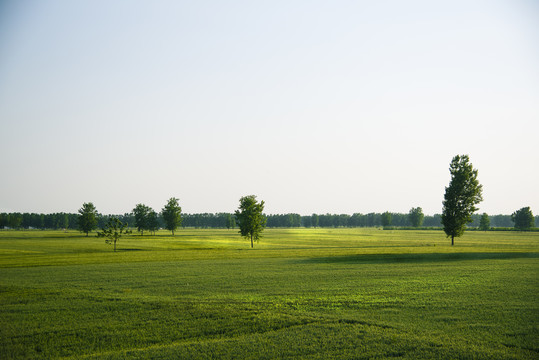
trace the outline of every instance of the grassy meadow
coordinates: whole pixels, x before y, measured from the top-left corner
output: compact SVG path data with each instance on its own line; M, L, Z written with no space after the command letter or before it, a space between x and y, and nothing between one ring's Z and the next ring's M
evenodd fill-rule
M285 358L326 359L539 359L539 233L499 232L468 232L452 246L442 231L340 229L267 229L262 240L253 248L233 230L181 229L173 237L167 232L142 236L135 234L120 239L116 253L102 239L75 232L51 231L0 231L0 359L173 359L242 358L265 359Z

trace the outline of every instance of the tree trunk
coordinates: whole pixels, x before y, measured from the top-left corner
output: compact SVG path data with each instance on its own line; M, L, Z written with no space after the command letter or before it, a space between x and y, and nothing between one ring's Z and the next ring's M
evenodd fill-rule
M116 240L114 240L114 252L116 252Z
M451 239L452 238L451 244L453 247L454 243L454 235L452 235Z
M253 245L253 236L251 233L251 248L255 247Z

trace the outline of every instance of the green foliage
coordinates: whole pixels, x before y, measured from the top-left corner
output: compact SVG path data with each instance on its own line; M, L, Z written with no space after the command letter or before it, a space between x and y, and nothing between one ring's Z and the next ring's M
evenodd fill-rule
M181 208L179 205L177 198L170 198L167 203L163 208L161 213L165 224L165 229L172 231L172 235L174 235L174 231L180 226L182 221L181 212Z
M490 221L489 217L487 213L483 213L481 217L479 226L479 230L485 231L489 230L490 226Z
M143 204L137 204L133 210L133 214L135 218L135 227L136 225L138 231L143 235L144 230L149 230L149 215L151 211L153 211L151 208Z
M424 220L424 216L423 211L421 207L417 207L411 209L408 214L408 218L412 226L413 227L418 228L422 226Z
M105 243L114 245L114 251L116 251L116 245L118 241L121 237L123 233L127 233L126 229L127 227L127 223L123 223L116 217L110 217L106 225L103 227L102 232L98 232L98 237L105 237Z
M392 220L392 214L389 212L385 212L381 214L381 218L382 226L385 227L391 226Z
M227 213L226 215L225 213L226 221L226 228L228 229L235 228L235 219L233 215Z
M250 238L251 244L251 248L253 248L253 241L255 240L258 242L265 227L266 219L263 214L264 206L264 200L258 203L254 195L241 197L240 202L239 209L235 211L236 220L239 227L241 236L248 238Z
M98 213L94 205L90 202L91 203L84 203L82 207L78 212L79 213L78 222L79 227L80 231L85 232L87 236L89 232L97 228L97 221Z
M515 229L520 230L529 230L535 226L535 219L531 210L530 207L524 207L512 213L511 218L514 223Z
M159 222L157 213L152 209L151 208L147 216L147 229L151 232L155 234L156 231L159 230L160 225Z
M469 161L468 155L457 155L452 160L450 167L451 180L449 186L445 188L442 216L442 223L444 230L448 237L451 237L451 244L454 245L454 237L460 237L465 232L466 224L472 222L472 214L477 210L476 206L482 199L482 187L477 179L478 172Z
M312 214L311 217L311 226L315 228L317 228L319 225L319 216L316 214Z
M22 225L23 219L23 218L22 214L18 213L11 213L8 219L8 226L12 229L20 229Z

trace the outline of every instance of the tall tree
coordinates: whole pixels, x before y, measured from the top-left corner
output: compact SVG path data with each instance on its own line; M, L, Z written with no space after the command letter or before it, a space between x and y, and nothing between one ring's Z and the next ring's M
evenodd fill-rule
M514 223L515 229L520 230L529 230L535 226L535 219L531 210L530 207L524 207L512 213L511 218Z
M451 238L451 245L454 245L454 238L462 236L466 228L466 224L472 222L472 214L477 210L476 205L483 200L482 195L482 187L477 178L478 172L470 163L468 155L458 155L453 158L449 168L451 176L449 186L445 188L442 215L441 219L444 230L447 236Z
M261 237L261 234L265 227L266 223L266 218L263 214L264 206L264 200L258 203L254 195L241 197L239 208L235 212L236 220L239 227L241 236L248 238L250 238L252 249L254 246L254 240L258 241Z
M135 219L135 227L136 225L138 231L143 235L143 231L147 229L148 229L148 216L150 212L150 211L154 211L151 208L143 204L137 204L133 210L133 214Z
M479 229L483 231L485 231L489 230L490 226L490 221L489 217L487 213L483 213L481 216L479 225Z
M413 208L409 211L408 218L413 228L414 227L421 227L423 223L424 217L424 215L421 207L415 207L417 208Z
M97 222L98 213L94 205L90 202L91 203L84 203L81 209L78 210L79 215L78 219L79 227L80 231L85 232L88 237L89 232L96 228L98 221Z
M98 237L105 237L105 243L114 245L114 251L116 251L116 245L118 241L121 237L123 233L127 233L125 230L127 226L127 223L123 223L116 217L109 217L108 221L102 229L102 232L97 233Z
M174 237L174 232L177 228L177 227L181 225L182 220L181 213L181 208L179 205L177 198L170 198L167 203L163 208L161 213L165 224L165 228L171 231Z

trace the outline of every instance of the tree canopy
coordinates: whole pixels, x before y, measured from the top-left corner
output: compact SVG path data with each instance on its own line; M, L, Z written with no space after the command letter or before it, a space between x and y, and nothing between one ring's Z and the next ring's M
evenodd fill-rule
M477 169L474 169L469 160L468 155L458 155L453 158L449 168L451 176L449 186L445 188L442 215L442 223L444 230L448 237L451 237L451 244L454 245L454 238L462 236L466 228L466 224L472 222L472 214L479 209L475 206L482 201L482 187L477 179L478 173Z
M421 227L423 223L424 219L424 216L423 211L421 207L415 207L417 208L412 208L409 212L408 217L412 227Z
M490 221L489 217L487 213L483 213L480 219L479 228L480 230L485 231L489 230L490 226Z
M257 203L255 195L241 197L239 208L235 212L236 220L239 227L241 236L248 238L250 238L252 249L254 246L254 240L258 241L261 237L261 234L265 227L266 223L266 218L263 214L264 206L264 201Z
M530 207L524 207L512 213L511 218L514 223L515 229L520 230L529 230L535 226L535 220L532 212Z
M382 225L383 227L387 227L391 225L392 221L392 215L390 212L386 211L387 212L382 213L381 218Z
M88 237L89 232L97 228L97 221L98 213L93 203L89 202L90 203L84 203L82 207L78 212L79 216L78 220L79 228L83 233L84 231Z
M149 230L149 215L151 211L153 211L151 208L143 204L137 204L133 210L133 214L135 218L135 227L136 225L138 231L143 235L144 230Z
M175 198L170 198L167 203L163 208L161 213L163 219L165 223L165 228L171 231L174 237L174 231L180 226L182 221L181 212L181 208L178 203L179 199Z

